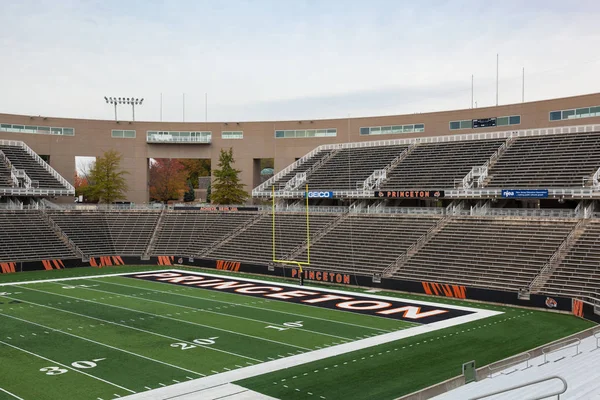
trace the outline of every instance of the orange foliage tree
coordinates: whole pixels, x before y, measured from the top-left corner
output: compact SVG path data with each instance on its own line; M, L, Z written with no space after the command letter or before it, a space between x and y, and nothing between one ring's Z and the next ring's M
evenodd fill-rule
M172 199L179 199L187 187L187 173L182 163L175 159L154 159L150 166L149 176L150 182L150 198L157 201L166 202Z

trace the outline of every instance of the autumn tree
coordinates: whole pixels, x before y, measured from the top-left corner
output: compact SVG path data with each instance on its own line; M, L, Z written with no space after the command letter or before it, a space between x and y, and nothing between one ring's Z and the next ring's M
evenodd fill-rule
M125 193L128 189L125 177L128 172L122 170L120 166L122 159L122 155L115 150L111 150L104 153L103 156L97 157L95 162L90 168L88 179L88 184L87 188L82 194L91 198L96 199L101 203L110 204L119 199L125 199Z
M187 175L187 180L191 181L194 188L198 188L198 177L207 177L211 175L211 164L210 160L206 159L181 159L179 160L184 167L186 171Z
M150 197L155 200L160 201L165 203L169 200L179 198L181 193L186 190L186 172L182 163L175 159L156 159L151 163L150 170Z
M211 199L214 204L243 204L248 197L248 193L244 189L245 185L241 183L238 175L242 171L236 169L231 165L235 163L233 156L232 147L228 150L221 149L219 158L218 169L213 169L213 183L211 187Z

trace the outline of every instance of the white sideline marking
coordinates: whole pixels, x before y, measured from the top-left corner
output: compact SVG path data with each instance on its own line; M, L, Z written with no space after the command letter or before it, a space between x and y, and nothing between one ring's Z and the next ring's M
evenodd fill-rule
M137 393L134 391L126 388L98 377L92 375L77 369L68 366L37 354L21 348L8 343L4 342L0 340L0 343L5 345L16 349L39 358L43 359L75 372L80 373L87 376L92 378L122 389L131 393Z
M204 345L200 345L191 341L176 338L158 333L149 331L143 329L130 326L90 316L83 314L78 313L71 311L53 307L46 305L31 302L24 300L18 300L23 302L51 309L58 311L80 316L86 318L92 319L123 327L166 338L171 340L175 340L180 342L184 342L214 351L221 352L243 358L250 358L244 356L229 352L225 350L220 349ZM39 290L28 288L29 289L35 291L52 294L54 294L50 292L46 292ZM55 295L68 297L68 296L57 294ZM252 359L255 361L262 362L261 360ZM105 324L99 324L103 326Z
M86 338L57 329L24 319L13 316L6 314L0 313L0 316L2 316L18 320L27 323L41 327L46 329L77 338L82 340L90 342L103 346L135 356L154 362L158 363L174 368L193 373L200 376L207 376L203 374L177 366L148 357L122 349L90 339ZM96 359L95 361L100 361L105 359Z
M161 293L171 294L191 298L227 304L233 306L237 306L249 308L258 309L262 311L266 311L285 314L305 318L326 321L332 323L342 324L372 330L384 332L389 332L389 330L377 328L341 321L331 320L324 318L316 317L304 314L298 314L285 311L263 308L241 303L230 302L222 300L217 300L212 298L175 293L168 291L157 290L141 286L134 286L108 281L103 281L103 283L138 289ZM142 281L144 282L165 284L163 282L147 281ZM224 293L231 294L231 293L224 292ZM312 306L308 306L313 308Z
M503 313L489 310L479 310L479 312L429 324L410 328L360 340L292 356L234 370L190 381L145 393L127 396L126 400L152 400L173 398L175 396L182 396L221 385L288 368L363 349L370 347L395 341L478 320Z
M82 279L81 275L80 277L72 277L51 279L14 282L0 283L0 286L5 286L20 285L40 283L49 282L57 282L74 280L78 280ZM133 273L131 272L125 273L106 274L98 275L94 275L86 277L86 278L93 278L91 279L109 276L118 276L129 275ZM173 269L164 269L162 270L158 270L140 271L137 273L143 273L156 272L156 273L173 271ZM137 272L133 272L135 274Z
M2 388L0 388L0 392L1 391L8 394L9 395L15 398L21 400L25 400L12 393Z
M195 308L183 305L145 298L140 300L159 303L188 309L196 310L209 313L216 314L222 316L241 319L266 324L274 324L278 325L279 323L272 322L259 320L251 318L245 317L229 314L224 314L219 312L206 310L207 309L195 309ZM347 340L351 340L351 339L321 332L319 332L301 328L293 328L297 330L319 335L328 336L340 339ZM98 289L93 289L85 287L80 288L98 291L108 293L113 293ZM126 285L119 285L121 286L125 286L131 289L141 290L139 287L134 287ZM123 294L119 294L127 297L131 297L134 295ZM308 350L307 348L303 348L299 346L293 346L301 349ZM199 297L187 296L188 297L192 297L196 299L200 299ZM171 293L174 295L179 295L181 294L175 293ZM175 314L180 315L180 312ZM158 291L156 292L165 293Z

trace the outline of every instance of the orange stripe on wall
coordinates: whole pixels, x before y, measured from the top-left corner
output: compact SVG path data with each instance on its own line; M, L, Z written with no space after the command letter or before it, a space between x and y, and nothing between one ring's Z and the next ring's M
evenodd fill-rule
M579 300L573 299L572 302L572 306L573 314L577 316L582 317L584 316L583 309L583 302Z
M430 286L428 282L421 282L425 293L429 295L432 295L432 292Z
M12 262L7 262L9 263L0 263L0 268L2 273L14 273L16 269L16 263Z

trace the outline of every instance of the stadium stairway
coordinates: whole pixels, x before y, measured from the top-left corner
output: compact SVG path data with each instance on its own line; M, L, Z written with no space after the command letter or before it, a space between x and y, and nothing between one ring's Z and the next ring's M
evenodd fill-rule
M65 190L69 188L59 181L52 175L35 159L23 148L11 145L0 145L0 150L2 150L6 157L15 168L24 170L31 180L38 181L39 188L52 189L61 189Z
M13 187L13 182L11 178L11 171L9 163L1 149L0 151L0 187Z
M486 379L465 385L433 398L437 400L461 400L470 399L500 390L557 375L567 380L567 391L560 395L560 399L571 400L594 399L600 398L600 349L597 343L600 337L600 329L596 337L592 336L582 339L579 347L564 347L547 355L546 362L543 355L522 363L497 372ZM562 389L562 383L556 380L529 386L491 397L495 400L507 400L540 398L543 394Z

